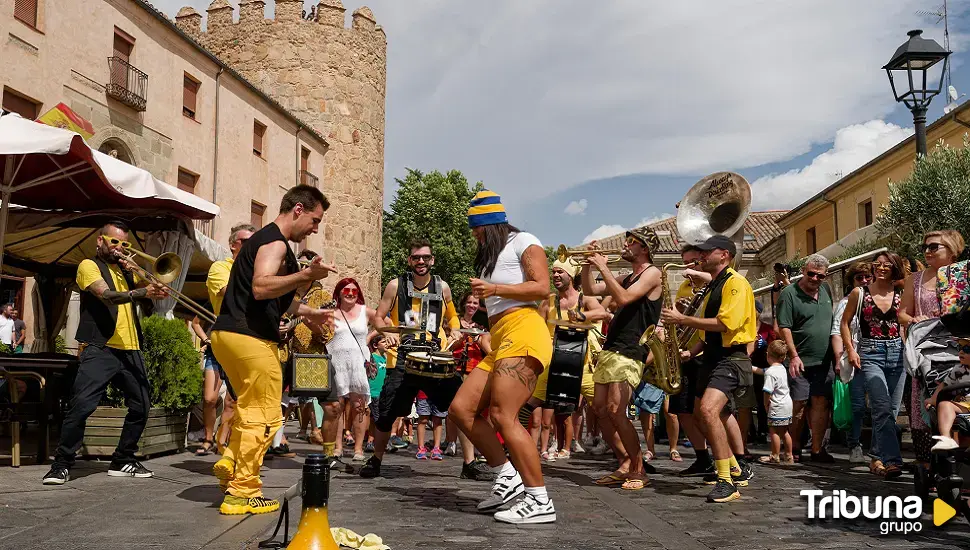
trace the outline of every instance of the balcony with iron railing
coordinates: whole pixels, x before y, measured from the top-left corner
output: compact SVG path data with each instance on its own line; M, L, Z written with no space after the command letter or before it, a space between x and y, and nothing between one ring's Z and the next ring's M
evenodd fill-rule
M138 111L145 111L147 102L147 89L148 75L136 68L120 57L108 57L110 81L106 87L107 95Z
M313 174L308 171L304 170L300 170L298 183L305 185L310 185L318 188L319 178Z

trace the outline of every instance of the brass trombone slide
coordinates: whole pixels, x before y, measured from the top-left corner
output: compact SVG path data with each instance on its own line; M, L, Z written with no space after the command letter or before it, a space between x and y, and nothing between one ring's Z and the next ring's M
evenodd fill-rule
M589 264L588 257L598 253L608 257L608 264L619 264L623 259L619 256L623 251L620 249L588 250L576 251L569 251L564 244L560 244L556 252L558 260L562 262L571 261L577 261L573 258L577 257L582 258L578 263L580 265L585 265ZM617 255L613 258L611 255Z
M214 324L216 319L213 313L187 296L168 285L181 274L182 260L177 254L170 252L164 253L157 257L152 256L144 252L130 247L118 255L129 263L139 276L155 284L162 286L175 301L179 303L210 324ZM143 268L134 261L136 255L152 262L152 273Z

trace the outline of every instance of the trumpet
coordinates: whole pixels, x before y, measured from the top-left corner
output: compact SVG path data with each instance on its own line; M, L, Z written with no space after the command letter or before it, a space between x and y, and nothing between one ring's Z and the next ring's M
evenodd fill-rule
M611 265L617 264L622 261L621 253L622 249L587 250L577 251L569 251L564 244L560 244L556 252L558 260L562 262L575 261L573 258L578 257L583 259L577 263L580 265L589 265L588 257L597 254L601 254L607 256L607 263Z
M176 253L167 252L156 257L130 247L126 252L117 254L119 258L126 260L132 271L136 272L141 278L163 287L170 296L202 319L211 324L215 323L216 318L213 313L184 294L174 289L168 284L178 278L182 269L182 260ZM152 273L141 267L134 260L136 255L152 262Z

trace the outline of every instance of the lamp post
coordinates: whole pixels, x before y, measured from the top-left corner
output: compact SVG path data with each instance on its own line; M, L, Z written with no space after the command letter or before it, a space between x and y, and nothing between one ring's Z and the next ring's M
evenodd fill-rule
M927 155L926 138L926 115L928 107L933 97L940 93L947 66L950 53L933 40L921 38L922 30L912 30L908 32L909 39L897 49L890 61L883 67L887 73L896 101L904 103L913 114L916 137L917 155ZM935 87L930 82L929 70L942 61L942 69ZM905 78L904 85L897 89L894 73L900 78Z

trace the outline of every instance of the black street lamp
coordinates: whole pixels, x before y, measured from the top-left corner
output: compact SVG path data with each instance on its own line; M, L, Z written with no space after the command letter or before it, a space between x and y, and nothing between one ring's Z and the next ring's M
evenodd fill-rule
M909 40L899 47L889 62L884 66L890 81L896 101L904 103L912 112L915 126L917 153L921 155L927 155L926 138L926 115L928 107L933 97L940 93L950 53L933 40L921 38L922 30L912 30L908 32ZM939 80L934 88L929 82L928 70L941 61L943 62ZM908 85L898 90L894 79L894 73L906 78Z

